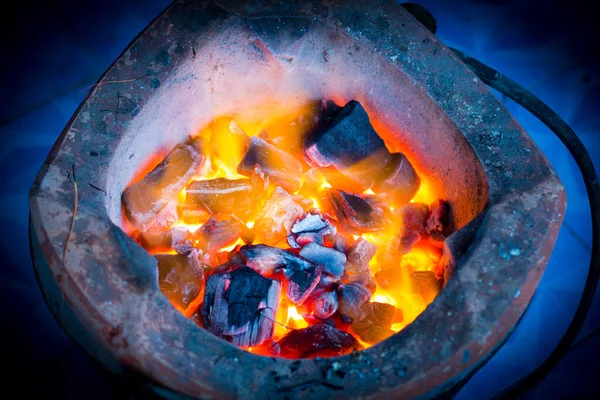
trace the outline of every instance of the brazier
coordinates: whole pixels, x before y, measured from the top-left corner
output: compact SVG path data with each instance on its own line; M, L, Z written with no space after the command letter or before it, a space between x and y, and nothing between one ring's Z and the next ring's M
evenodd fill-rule
M31 241L35 267L48 303L65 330L89 353L113 371L134 370L165 395L221 398L288 397L433 397L447 392L474 372L503 343L527 307L550 256L565 209L564 189L542 153L486 87L438 40L394 2L308 2L300 6L266 0L258 3L177 1L163 13L128 47L92 90L57 141L30 191ZM158 289L156 260L128 237L121 213L121 193L142 165L157 163L150 158L173 146L217 116L243 111L259 114L266 104L282 106L325 97L343 105L354 98L366 107L375 127L392 151L402 151L440 197L450 202L455 233L447 239L444 253L452 261L446 286L432 304L405 330L362 352L334 358L289 360L252 355L212 335L176 311Z

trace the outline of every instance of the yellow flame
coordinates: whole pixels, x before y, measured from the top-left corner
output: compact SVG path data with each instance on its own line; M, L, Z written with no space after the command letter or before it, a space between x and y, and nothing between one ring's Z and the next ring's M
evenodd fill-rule
M224 251L228 252L233 250L236 246L240 245L244 245L246 243L240 238L238 238L236 242L233 244L229 246L221 248L220 251Z

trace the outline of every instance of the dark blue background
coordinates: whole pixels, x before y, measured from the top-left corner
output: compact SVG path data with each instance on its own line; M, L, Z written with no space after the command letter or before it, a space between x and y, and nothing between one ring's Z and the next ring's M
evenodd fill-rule
M33 0L1 10L0 119L0 312L1 327L0 360L11 373L3 378L3 389L36 390L51 398L122 398L141 397L122 382L100 371L61 330L42 299L33 271L28 248L27 225L28 210L27 193L35 176L54 142L92 85L142 29L169 4L169 0L45 1ZM438 20L438 35L446 44L464 51L521 83L557 111L581 137L598 167L600 162L600 66L599 25L592 6L582 1L529 1L426 0L417 2L428 8ZM580 175L573 160L557 139L538 121L512 101L500 98L546 154L567 188L568 210L553 255L530 307L516 331L490 362L475 375L459 394L459 398L488 398L538 365L550 352L564 332L578 302L590 257L591 236L589 206ZM558 398L600 395L596 381L600 352L600 303L596 300L577 343L547 379L526 397L531 398ZM16 376L29 383L24 387L17 383Z

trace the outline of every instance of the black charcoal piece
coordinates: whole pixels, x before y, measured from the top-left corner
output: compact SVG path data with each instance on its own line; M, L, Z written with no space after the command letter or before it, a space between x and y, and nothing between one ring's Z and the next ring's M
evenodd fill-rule
M372 293L366 288L360 284L356 283L351 283L346 285L340 285L337 291L339 298L339 311L342 316L354 322L360 321L371 314L370 304L369 301Z
M376 196L370 195L358 195L339 190L332 189L328 192L327 196L338 220L345 231L358 233L382 230L387 222L386 215L386 207Z
M234 244L242 234L245 227L238 220L228 220L218 221L214 218L211 218L193 234L194 239L198 241L198 246L212 254L224 247Z
M338 356L351 353L354 349L361 351L362 347L352 335L325 324L319 324L306 328L292 331L282 338L278 343L280 347L280 356L286 358L309 358Z
M253 201L252 194L253 187L250 179L244 179L232 180L224 178L216 178L218 179L194 181L189 184L186 189L186 197L184 205L184 209L196 209L205 210L211 214L226 214L235 213L238 217L243 218L250 209Z
M255 167L259 166L264 173L268 176L271 182L276 184L291 192L299 190L302 184L302 164L294 156L287 153L270 144L258 137L254 136L251 139L246 153L236 172L249 177L255 173Z
M409 203L396 209L393 213L394 217L401 227L401 235L404 236L414 232L424 235L426 233L425 228L427 220L429 216L429 207L423 203Z
M303 208L284 190L280 187L277 187L268 199L256 219L253 230L256 234L256 240L269 245L272 245L286 239L294 223L305 215Z
M383 326L370 319L364 319L364 320L354 323L350 327L350 332L362 341L370 344L374 344L386 339L393 335L395 332L390 329Z
M320 170L334 187L345 187L345 185L359 185L361 191L372 187L379 176L382 168L391 160L391 156L383 141L371 125L369 117L361 104L353 100L348 103L334 115L328 115L327 119L323 121L315 132L304 140L303 148L306 159L314 167Z
M294 265L288 263L284 272L285 276L287 279L287 288L286 292L287 296L291 302L297 305L302 305L314 289L319 283L322 273L322 268L312 265L308 268L300 268Z
M185 310L197 296L201 295L201 291L203 288L203 270L198 259L198 255L196 251L191 251L186 254L159 254L155 256L158 265L159 287L168 299L181 309Z
M397 308L391 304L378 302L373 302L372 305L373 312L373 316L378 323L382 326L388 328L395 322L402 322L395 319L398 313Z
M315 243L309 243L300 250L299 255L303 258L314 264L323 266L323 271L328 274L338 278L342 276L344 272L344 266L346 262L346 255L333 249L321 246Z
M244 266L226 272L213 274L206 280L206 289L202 306L202 321L204 326L209 332L226 339L239 346L256 346L271 338L274 330L273 321L277 313L281 288L281 283L276 280L265 278L248 267Z
M315 299L312 305L314 313L318 318L324 319L328 318L336 312L338 308L338 298L336 292L324 292Z
M389 204L396 207L408 203L414 196L417 192L420 186L420 179L410 163L402 153L395 153L391 155L391 160L384 169L381 176L372 188L378 193L386 194Z

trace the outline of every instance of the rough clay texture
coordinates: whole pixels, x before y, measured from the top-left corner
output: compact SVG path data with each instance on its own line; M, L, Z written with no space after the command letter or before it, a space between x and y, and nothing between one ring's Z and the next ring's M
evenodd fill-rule
M538 148L484 85L441 43L393 1L366 1L285 2L265 0L220 2L178 1L161 14L128 48L102 78L72 118L42 168L30 192L32 246L36 269L49 304L65 328L87 351L114 370L125 367L138 371L176 397L177 393L203 398L378 398L431 397L442 394L475 371L506 338L527 307L550 256L563 216L566 201L563 186ZM257 356L239 349L201 329L174 309L158 289L156 261L121 230L120 196L136 170L158 151L167 151L216 116L260 107L261 102L274 98L281 103L325 97L342 104L354 98L364 105L390 150L404 152L421 176L427 176L451 204L456 231L447 241L445 253L454 260L455 272L438 297L416 321L400 333L360 353L321 360L290 360ZM76 173L79 201L73 231L69 234L74 202L73 165ZM133 82L109 83L134 78Z

